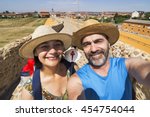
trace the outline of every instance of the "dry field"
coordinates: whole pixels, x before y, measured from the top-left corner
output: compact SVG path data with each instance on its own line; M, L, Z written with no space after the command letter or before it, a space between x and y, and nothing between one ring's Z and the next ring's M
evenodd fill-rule
M44 24L46 20L46 18L42 19L44 18L18 18L14 19L0 19L0 47L2 47L8 43L9 43L17 39L21 39L23 37L27 36L32 33L35 28L40 25Z

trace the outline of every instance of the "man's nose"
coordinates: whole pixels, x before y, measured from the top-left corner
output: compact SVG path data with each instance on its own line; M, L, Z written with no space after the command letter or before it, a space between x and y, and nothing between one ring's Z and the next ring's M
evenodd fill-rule
M93 41L91 44L91 49L90 47L91 51L91 52L95 52L97 50L96 47L95 43Z

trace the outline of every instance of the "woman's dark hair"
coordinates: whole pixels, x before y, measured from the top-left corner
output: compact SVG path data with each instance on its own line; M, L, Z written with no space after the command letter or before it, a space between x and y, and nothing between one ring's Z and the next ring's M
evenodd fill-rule
M34 56L35 66L37 69L41 69L42 68L42 64L39 60L37 56Z

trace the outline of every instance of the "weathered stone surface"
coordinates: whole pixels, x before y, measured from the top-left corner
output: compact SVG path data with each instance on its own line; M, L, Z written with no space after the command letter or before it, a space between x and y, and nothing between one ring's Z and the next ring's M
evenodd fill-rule
M16 40L16 41L9 44L8 44L2 48L0 48L0 99L9 99L11 97L11 93L12 93L15 87L14 87L16 83L16 81L17 83L20 77L20 72L23 66L26 62L26 60L20 57L18 51L22 44L24 43L31 38L31 36L27 36L29 37L26 37L22 39Z

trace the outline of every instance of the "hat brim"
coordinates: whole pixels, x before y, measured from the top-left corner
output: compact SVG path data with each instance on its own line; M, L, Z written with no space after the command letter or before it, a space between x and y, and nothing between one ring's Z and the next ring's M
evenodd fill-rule
M19 55L24 58L34 58L34 56L33 52L36 47L40 44L47 41L54 40L61 40L64 44L65 49L69 48L71 45L72 38L71 35L63 33L53 33L55 34L50 34L39 37L31 40L22 45L22 46L19 50Z
M82 39L87 36L93 34L103 34L107 35L109 39L108 40L110 44L111 45L112 45L118 40L119 36L119 32L117 28L118 27L113 26L115 25L110 24L102 23L104 24L100 23L98 24L91 25L81 29L76 32L73 33L73 38L72 45L76 46L80 49L82 49L81 42Z

